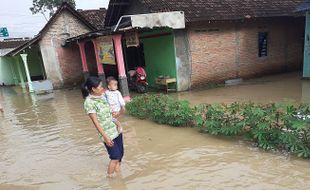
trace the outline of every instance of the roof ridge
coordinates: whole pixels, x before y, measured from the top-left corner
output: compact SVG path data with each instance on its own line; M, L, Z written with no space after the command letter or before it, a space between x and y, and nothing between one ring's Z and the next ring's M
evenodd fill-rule
M28 41L22 44L14 49L5 55L12 56L13 56L17 54L23 50L25 48L35 43L41 39L42 35L42 34L48 27L57 17L62 11L67 10L75 17L77 18L90 29L93 31L97 30L96 29L96 27L94 26L84 18L84 16L75 9L72 6L65 2L62 3L62 4L53 15L49 20L39 32L35 37Z
M298 16L294 10L297 8L298 4L300 4L305 0L238 0L174 0L166 1L164 0L137 0L140 2L152 12L172 11L176 10L185 11L186 20L190 22L197 20L236 20L243 19L249 17L266 17L289 16Z
M57 10L44 26L39 32L38 35L41 35L51 22L53 22L58 15L59 14L64 10L67 9L72 15L76 17L81 21L88 27L92 30L95 30L95 27L84 18L82 14L75 9L69 4L65 2L63 2L63 4Z
M93 9L77 9L78 12L87 11L98 11L107 10L104 6L103 8Z

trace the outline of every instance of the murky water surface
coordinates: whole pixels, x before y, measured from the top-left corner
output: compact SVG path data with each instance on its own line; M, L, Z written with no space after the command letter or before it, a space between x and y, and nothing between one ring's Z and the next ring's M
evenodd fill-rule
M124 126L125 146L125 155L121 175L111 180L105 178L106 167L109 160L105 152L104 147L97 137L96 131L82 110L82 101L79 91L56 91L53 95L36 97L24 95L16 88L6 88L0 90L0 95L4 101L5 115L0 117L0 190L48 190L71 189L88 189L93 190L114 189L118 190L133 189L243 189L263 190L290 189L306 190L310 189L310 161L281 154L261 151L241 141L220 138L198 133L195 129L187 128L175 128L158 125L148 121L137 120L125 115L121 120ZM245 85L202 91L180 93L173 95L183 99L187 99L196 104L203 102L210 102L255 101L260 102L279 101L286 98L302 101L310 100L310 86L309 81L300 82L298 74L288 74L275 77L270 77L249 81Z
M235 86L230 86L223 88L219 88L208 90L197 90L190 92L178 93L176 96L181 99L188 99L191 103L196 104L208 102L209 103L216 103L220 102L229 103L236 101L242 102L251 101L261 103L265 103L292 100L298 102L310 102L310 80L301 80L301 74L297 73L289 73L280 75L264 77L245 81L239 85Z

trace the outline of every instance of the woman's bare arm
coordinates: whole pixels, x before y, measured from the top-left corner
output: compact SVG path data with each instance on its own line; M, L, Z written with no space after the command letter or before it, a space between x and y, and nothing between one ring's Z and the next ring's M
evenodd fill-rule
M92 113L88 114L91 119L97 130L102 136L103 137L105 142L108 145L106 146L112 147L113 145L113 141L111 140L100 126L99 121L98 123L97 115L95 113Z

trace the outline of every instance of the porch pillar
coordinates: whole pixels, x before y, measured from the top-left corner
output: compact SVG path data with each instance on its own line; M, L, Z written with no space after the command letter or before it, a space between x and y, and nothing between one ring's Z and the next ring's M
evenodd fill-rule
M97 66L98 73L98 77L102 80L103 86L104 87L106 88L107 87L105 74L104 71L103 66L100 59L98 50L97 46L97 42L96 39L92 39L92 41L94 48L96 58Z
M309 79L310 77L310 53L309 55L310 49L310 12L307 12L306 15L305 32L304 52L304 57L303 74L303 78L305 78Z
M113 35L114 46L116 54L116 58L118 70L119 76L119 81L120 91L121 91L125 101L130 101L130 96L128 86L124 61L123 53L122 44L121 40L122 36L121 34L117 34Z
M89 72L87 62L85 50L85 42L78 42L79 50L80 50L80 54L82 62L82 68L85 81L86 81L89 76Z
M26 73L28 84L29 91L30 93L34 92L32 85L32 83L29 70L27 60L27 54L20 54L20 55L22 58L24 65Z
M20 57L15 57L15 59L17 66L18 71L20 79L21 86L24 90L26 88L23 76L21 69L19 58Z
M18 84L18 79L16 75L15 68L14 70L14 65L12 65L16 62L16 58L14 56L14 62L12 63L10 63L10 67L12 74L15 86L16 84L16 87L19 83Z

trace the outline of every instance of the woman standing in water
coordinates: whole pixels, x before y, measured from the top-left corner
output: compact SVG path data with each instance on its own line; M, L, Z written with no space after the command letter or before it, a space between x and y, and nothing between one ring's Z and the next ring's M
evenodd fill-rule
M110 107L105 98L104 93L104 88L102 87L102 83L100 79L96 77L89 77L86 82L82 87L82 95L85 100L84 104L84 108L97 130L101 139L102 139L104 143L110 158L111 159L109 163L107 173L109 177L113 177L113 174L120 171L120 167L124 152L123 143L123 139L122 134L118 132L115 124L113 123L112 118Z

